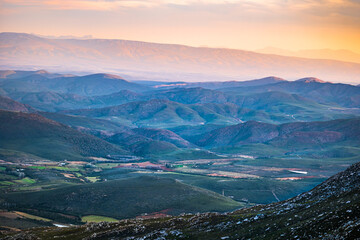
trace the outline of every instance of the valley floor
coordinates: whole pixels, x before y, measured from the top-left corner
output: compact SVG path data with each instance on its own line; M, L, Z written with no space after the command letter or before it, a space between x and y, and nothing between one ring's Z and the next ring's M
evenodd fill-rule
M81 226L65 228L41 228L28 230L20 233L14 233L7 236L3 234L4 239L51 239L55 238L66 239L195 239L316 239L357 239L360 235L360 203L359 199L360 173L360 163L353 165L346 170L332 177L312 190L285 201L266 205L260 205L224 214L213 213L195 214L183 214L177 217L167 217L152 219L141 219L123 220L117 223L91 223Z

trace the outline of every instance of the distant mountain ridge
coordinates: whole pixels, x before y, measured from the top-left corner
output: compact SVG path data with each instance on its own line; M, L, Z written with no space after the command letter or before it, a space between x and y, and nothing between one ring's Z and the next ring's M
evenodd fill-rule
M329 83L313 77L304 78L294 81L288 81L275 77L270 77L242 82L238 81L226 82L182 83L174 86L168 83L164 88L157 85L128 82L119 76L108 74L94 74L82 76L69 76L43 71L10 71L3 71L3 76L0 80L0 95L6 96L41 111L48 111L52 112L82 109L78 112L85 113L83 109L98 109L91 112L104 112L96 117L107 117L114 116L124 117L125 124L140 123L142 127L159 127L152 125L146 125L146 121L152 121L143 114L135 116L116 109L117 114L104 113L105 108L112 108L112 112L117 106L134 108L144 106L149 103L153 110L152 123L158 123L162 121L173 122L170 127L189 124L235 124L242 121L254 120L272 123L280 123L298 121L328 120L342 118L352 118L360 115L360 88L354 85ZM169 101L173 103L162 104L162 109L154 109L155 106L165 102ZM184 115L181 111L191 114L185 118L176 116ZM184 119L190 116L195 117L189 121ZM148 113L148 108L143 110Z
M316 76L329 81L342 82L355 82L360 80L360 64L330 60L322 60L299 58L257 53L248 51L216 48L200 48L171 44L161 44L122 40L90 39L86 40L72 39L48 39L22 33L6 33L0 33L0 53L2 57L0 65L27 68L34 67L52 70L71 71L82 71L123 73L139 78L156 80L165 79L176 81L190 80L195 81L202 81L206 80L217 81L227 79L234 79L245 80L274 75L283 77L287 79L296 79L308 75Z
M82 76L74 76L51 74L39 74L38 71L33 73L27 72L25 73L18 71L11 75L4 74L2 79L0 79L0 87L6 92L54 92L68 94L75 94L83 96L91 96L111 94L124 90L130 90L136 92L146 91L150 89L145 86L130 82L116 75L100 73Z
M341 106L352 107L360 107L360 89L359 87L347 84L325 82L325 81L315 78L309 77L311 78L303 78L296 81L285 81L272 84L257 86L252 86L244 88L240 87L229 88L223 89L218 89L226 93L244 94L268 92L273 91L284 92L292 94L296 94L321 103L337 104Z
M0 79L6 79L4 78L11 79L15 79L27 77L33 75L39 75L44 76L48 78L65 77L70 77L74 75L68 74L62 74L54 73L50 73L45 70L30 71L8 70L0 70Z
M6 94L10 97L20 102L25 103L43 111L51 111L49 112L71 109L103 107L122 104L128 102L141 100L144 96L141 94L126 90L122 90L115 93L105 95L95 96L83 96L75 94L69 93L61 93L48 91L42 92L14 92Z
M263 85L275 83L283 81L287 81L286 80L278 77L272 76L263 78L245 81L235 81L213 82L183 82L171 83L171 82L159 84L159 83L154 85L153 87L159 89L181 88L192 88L199 87L209 89L217 89L231 87L245 87Z
M360 54L347 50L343 50L321 49L313 49L294 51L290 51L282 49L270 47L265 48L257 50L254 51L261 53L268 54L274 54L286 56L290 56L306 58L319 59L330 59L342 61L353 62L360 63Z

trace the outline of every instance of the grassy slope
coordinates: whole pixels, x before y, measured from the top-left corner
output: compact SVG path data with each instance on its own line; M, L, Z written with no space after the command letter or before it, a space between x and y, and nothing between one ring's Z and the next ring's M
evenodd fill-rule
M5 111L0 111L0 122L2 123L0 126L0 147L6 149L20 151L55 160L69 159L68 160L83 158L83 156L105 156L108 154L122 154L126 153L119 146L115 146L105 141L90 135L79 132L69 127L35 114L18 113Z
M216 129L210 132L195 136L189 140L201 146L210 147L219 147L221 152L235 152L231 147L235 146L239 150L243 149L247 146L248 150L255 149L254 156L262 155L255 152L266 153L261 150L261 145L271 151L270 147L279 152L285 152L290 153L296 151L312 150L313 152L324 151L330 157L334 157L342 152L338 147L355 147L359 146L359 141L358 136L360 132L359 124L360 120L358 117L353 119L341 119L329 121L317 122L300 122L277 125L263 123L254 121L222 128ZM347 156L353 155L349 153Z
M180 180L184 183L216 192L220 194L224 191L225 196L232 196L235 201L245 201L247 200L251 203L264 204L278 201L273 194L273 191L279 199L282 200L289 198L308 190L320 183L323 179L315 178L317 179L306 179L295 181L281 181L271 178L247 179L236 179L213 177L188 173L170 172L163 173L153 172L155 173L147 172L135 172L129 173L127 169L113 169L100 173L101 178L111 179L112 180L125 178L131 176L158 176Z
M4 196L7 202L16 203L18 207L33 208L50 211L61 212L68 214L84 216L85 215L98 215L111 217L119 219L124 218L134 217L144 213L149 213L156 212L168 209L170 213L179 214L185 212L226 211L241 207L241 204L230 199L210 191L194 187L184 184L172 179L168 179L152 177L141 177L139 178L102 182L98 183L60 188L53 190L24 193L11 193Z
M7 97L1 96L0 97L0 109L6 110L13 111L29 112L33 112L36 110L28 105L17 102Z
M87 128L93 130L102 131L100 130L111 131L120 131L126 128L122 125L109 121L97 119L92 119L79 116L72 116L55 113L43 112L38 113L38 114L49 119L51 119L58 122L75 128L78 127Z
M101 216L93 215L90 215L82 217L82 221L85 222L105 222L103 221L108 222L115 222L119 221L117 219Z

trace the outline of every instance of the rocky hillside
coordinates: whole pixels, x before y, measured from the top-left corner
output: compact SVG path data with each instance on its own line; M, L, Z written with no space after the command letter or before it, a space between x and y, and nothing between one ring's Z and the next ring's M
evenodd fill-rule
M138 219L124 220L117 223L92 223L81 226L66 228L56 228L34 229L6 237L3 239L51 239L55 238L68 239L197 239L328 239L357 239L360 235L360 163L357 163L327 180L310 191L288 200L268 205L260 205L225 214L212 213L198 214L186 214L176 217L142 220Z

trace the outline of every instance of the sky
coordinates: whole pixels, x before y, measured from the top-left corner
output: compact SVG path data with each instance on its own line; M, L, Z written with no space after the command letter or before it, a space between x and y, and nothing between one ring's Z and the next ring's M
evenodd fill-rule
M134 40L163 43L174 43L195 46L219 47L249 50L255 50L271 46L294 51L304 49L344 49L360 53L360 0L205 0L79 0L0 0L0 32L18 32L31 33L46 36L68 36Z

